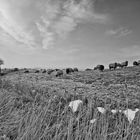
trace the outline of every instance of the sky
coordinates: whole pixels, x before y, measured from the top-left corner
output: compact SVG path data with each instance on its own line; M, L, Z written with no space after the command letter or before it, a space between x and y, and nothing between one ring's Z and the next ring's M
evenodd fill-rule
M108 64L114 62L120 62L128 60L131 66L133 61L140 59L140 11L140 0L0 0L0 58L4 60L4 64L3 67L31 67L54 68L77 67L82 69L85 68L93 68L98 64L102 64L108 67Z

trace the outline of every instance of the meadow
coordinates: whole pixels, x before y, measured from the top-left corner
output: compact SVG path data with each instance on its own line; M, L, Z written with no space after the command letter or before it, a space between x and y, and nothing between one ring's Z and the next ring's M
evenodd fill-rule
M110 111L114 109L119 110L133 109L140 108L140 66L136 66L134 67L129 67L121 69L117 69L112 71L108 70L101 72L97 70L76 72L58 77L44 73L24 73L19 71L10 73L0 77L0 138L4 140L140 140L140 110L136 114L134 120L130 123L124 113L120 112L114 114ZM77 112L73 112L69 106L70 102L78 99L83 101L83 104L79 107ZM96 107L103 107L107 111L103 114L98 111Z

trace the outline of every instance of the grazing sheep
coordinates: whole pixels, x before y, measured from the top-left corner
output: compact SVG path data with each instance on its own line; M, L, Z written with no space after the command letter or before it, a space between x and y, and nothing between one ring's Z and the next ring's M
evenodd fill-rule
M123 67L121 65L121 63L117 63L117 67L119 68Z
M104 70L104 66L102 65L96 65L98 66L94 67L94 70L98 70L103 71Z
M109 68L110 70L113 69L115 70L117 67L117 63L116 62L114 63L109 64Z
M129 66L128 65L128 61L123 62L121 64L121 68Z
M41 72L43 73L46 73L47 71L45 69Z
M25 70L24 73L29 73L29 70Z
M39 73L41 71L37 70L36 69L35 73Z
M19 70L18 68L14 68L13 71L14 72L20 71Z
M57 70L55 75L56 77L61 76L63 75L63 71L62 70L58 70L58 72Z
M73 70L74 72L78 72L78 68L74 68Z
M133 66L138 66L139 65L137 61L134 61L133 64Z
M77 112L78 108L81 104L83 104L82 100L74 100L76 101L71 101L69 104L69 106L72 110L73 112Z
M71 68L66 68L66 74L70 74L71 73L75 71Z
M88 68L86 69L84 70L86 71L92 71L92 69Z
M93 68L95 69L93 70L97 70L97 66Z
M131 123L135 117L135 115L139 110L137 107L134 111L130 109L124 110L123 112L126 116L128 119L129 123Z
M140 65L140 60L137 61L138 65Z
M55 70L52 69L48 69L47 72L49 75Z

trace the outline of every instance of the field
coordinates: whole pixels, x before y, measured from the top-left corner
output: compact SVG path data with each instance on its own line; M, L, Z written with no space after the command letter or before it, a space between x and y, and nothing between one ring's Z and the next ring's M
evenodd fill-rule
M136 67L130 67L113 71L105 70L104 72L94 71L81 71L61 76L56 78L54 75L49 75L45 73L33 73L13 72L1 77L0 82L0 133L1 139L14 140L140 140L140 110L136 114L134 120L130 123L125 115L121 111L115 114L111 113L112 109L122 110L140 108L140 66ZM70 101L78 100L77 99L83 100L83 105L79 107L77 112L73 113L69 105ZM96 107L104 107L107 111L103 114L98 111ZM96 119L95 123L91 123L92 119Z

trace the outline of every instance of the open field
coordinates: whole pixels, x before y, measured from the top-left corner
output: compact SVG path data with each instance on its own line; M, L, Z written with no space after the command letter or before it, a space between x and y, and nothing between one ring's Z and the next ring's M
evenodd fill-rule
M56 78L54 75L49 75L45 73L31 73L13 72L1 77L0 82L0 136L5 137L10 140L140 140L140 110L136 114L134 120L130 123L124 113L120 112L114 114L110 111L114 109L119 110L133 109L140 108L140 66L136 67L130 67L113 71L105 70L104 72L94 71L81 71L61 76ZM77 112L74 114L69 106L70 101L78 100L79 99L83 101L83 105L79 107ZM107 111L103 114L98 111L96 107L103 107ZM91 123L93 119L97 120L95 122Z

